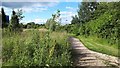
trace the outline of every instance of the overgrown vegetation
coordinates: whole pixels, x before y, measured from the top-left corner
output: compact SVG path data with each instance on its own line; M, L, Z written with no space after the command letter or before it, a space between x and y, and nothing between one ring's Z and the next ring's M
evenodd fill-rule
M45 27L51 31L57 31L61 29L59 29L61 24L60 24L59 20L60 14L60 10L57 10L56 14L52 14L52 18L48 19L45 25Z
M34 22L30 22L26 24L20 23L20 22L24 16L22 16L22 10L18 10L18 12L12 11L12 14L10 22L8 24L7 22L5 17L6 17L3 7L1 10L2 12L2 37L3 49L2 54L3 66L25 66L23 67L32 66L48 66L46 67L53 66L71 66L71 62L70 57L71 59L70 51L70 47L67 41L68 35L68 34L77 36L85 45L87 47L92 50L96 51L115 56L119 57L118 50L120 46L119 44L120 34L120 8L120 2L107 2L109 3L101 2L82 2L80 6L79 4L78 14L72 17L73 19L71 22L71 24L67 24L63 26L59 23L61 23L60 15L60 10L59 10L54 14L52 14L52 18L48 19L46 23L44 24L37 24ZM40 28L44 28L42 30L38 29Z
M108 45L114 45L114 46L119 48L120 47L119 45L119 41L118 43L120 36L119 32L120 28L120 10L117 8L120 8L120 2L107 2L109 3L105 2L82 2L80 6L79 5L78 15L76 15L74 16L72 21L71 22L72 24L67 27L69 28L68 32L73 33L77 36L82 36L86 38L81 38L81 39L88 47L88 48L91 46L88 46L87 42L82 39L88 38L89 41L89 38L87 37L91 37L95 36L100 39L103 39L103 43L105 39L106 41L107 39L107 45L105 47ZM107 49L106 51L105 49L106 52L104 52L107 54L110 53L110 52L107 53ZM91 44L96 46L98 44ZM99 49L96 49L96 51L99 51ZM93 50L94 50L94 48L90 48ZM113 53L111 52L111 56ZM115 54L113 55L117 56L119 55L115 55ZM91 41L90 41L91 43L93 42ZM92 11L91 9L92 7ZM117 48L116 50L118 50ZM104 53L103 51L100 52L103 52ZM95 39L96 41L96 38Z
M25 66L23 67L32 66L48 66L46 67L53 66L69 66L73 65L71 63L70 57L71 59L70 47L67 41L68 36L66 32L53 32L58 30L60 26L59 22L57 20L58 17L59 19L60 13L59 9L55 15L54 13L48 22L44 25L36 24L33 22L27 23L26 25L21 23L20 22L24 16L22 16L22 10L18 10L18 12L15 12L13 9L11 19L9 23L8 22L8 26L4 26L4 28L2 30L2 42L3 46L2 51L2 57L3 63L2 61L3 66ZM2 23L4 24L7 23L3 21ZM45 28L45 27L49 29L48 30L46 29ZM40 28L44 28L43 29L39 29ZM4 9L2 9L3 11L4 12ZM2 13L4 14L6 13ZM37 29L35 28L39 28Z
M37 30L27 30L29 31L25 31L21 33L20 31L20 33L16 32L18 33L13 32L11 33L7 31L3 31L3 42L2 40L3 45L2 54L3 54L2 56L3 62L3 66L26 66L24 67L29 66L49 66L47 67L52 66L70 66L71 64L70 57L71 59L70 51L69 53L70 48L69 44L67 42L67 34L65 33L61 33L53 32L51 33L47 31L41 31L41 32Z

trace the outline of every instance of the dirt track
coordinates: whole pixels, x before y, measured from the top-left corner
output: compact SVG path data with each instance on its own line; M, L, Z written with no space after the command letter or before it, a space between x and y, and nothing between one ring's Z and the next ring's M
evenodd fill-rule
M117 66L118 68L118 63L119 63L117 58L112 56L110 56L100 53L92 51L85 47L79 40L79 39L72 37L70 37L69 40L71 44L72 51L73 65L74 66L111 66L111 65L116 67Z

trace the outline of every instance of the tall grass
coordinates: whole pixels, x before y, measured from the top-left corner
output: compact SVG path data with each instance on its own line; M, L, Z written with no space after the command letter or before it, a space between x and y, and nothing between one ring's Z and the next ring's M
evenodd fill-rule
M3 66L26 66L24 67L29 66L70 66L71 64L70 59L71 55L70 57L70 51L69 53L70 48L69 43L68 45L66 38L67 40L67 34L65 33L51 32L51 33L48 31L31 30L29 30L27 31L26 31L18 33L11 33L8 31L3 31L3 40L2 42L3 44L2 55L3 53L2 57L3 61Z

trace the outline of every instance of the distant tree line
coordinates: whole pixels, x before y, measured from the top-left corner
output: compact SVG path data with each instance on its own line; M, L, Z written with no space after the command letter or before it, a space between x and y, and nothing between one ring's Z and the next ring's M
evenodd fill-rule
M45 26L45 24L37 24L34 22L30 22L26 24L20 23L21 27L25 29L29 29L34 28L34 29L39 28L44 28Z
M2 16L1 14L2 18L2 28L7 28L11 31L18 31L24 29L22 28L26 29L29 28L27 29L32 28L41 28L45 26L44 24L37 24L34 22L30 22L26 24L20 23L20 21L24 18L23 13L23 11L21 9L16 12L13 10L12 13L11 18L9 22L7 22L6 17L6 15L3 8L1 8L1 10Z

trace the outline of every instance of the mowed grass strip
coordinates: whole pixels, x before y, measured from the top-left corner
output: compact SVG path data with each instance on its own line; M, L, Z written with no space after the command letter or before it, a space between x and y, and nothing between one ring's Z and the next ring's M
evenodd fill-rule
M95 37L89 37L85 38L84 36L78 36L78 37L81 41L88 49L98 52L103 53L109 55L115 56L118 57L118 49L117 45L113 44L115 45L111 45L106 42L108 41L104 41L104 38L103 40ZM100 43L101 42L103 43Z

